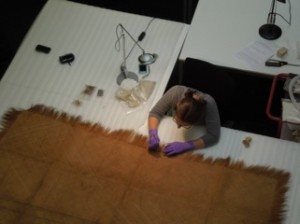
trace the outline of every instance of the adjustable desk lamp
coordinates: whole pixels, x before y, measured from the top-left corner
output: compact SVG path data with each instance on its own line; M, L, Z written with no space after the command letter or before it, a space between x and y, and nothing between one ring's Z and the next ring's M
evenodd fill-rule
M123 41L123 62L121 65L121 73L118 75L117 80L117 84L120 85L124 79L129 78L133 79L137 81L138 81L138 78L136 74L127 70L126 63L126 58L127 58L125 50L125 36L124 32L126 32L126 33L132 40L142 51L142 55L139 56L138 59L142 65L143 64L148 65L154 63L156 60L158 56L157 54L153 53L154 54L146 53L145 54L145 50L139 45L138 41L134 39L130 33L126 30L122 24L117 25L121 28L121 37Z
M272 2L269 14L268 13L267 24L262 25L259 29L259 32L260 36L266 39L270 40L274 40L280 37L282 33L281 29L279 26L275 25L276 15L276 11L277 1L283 3L287 2L284 0L272 0Z

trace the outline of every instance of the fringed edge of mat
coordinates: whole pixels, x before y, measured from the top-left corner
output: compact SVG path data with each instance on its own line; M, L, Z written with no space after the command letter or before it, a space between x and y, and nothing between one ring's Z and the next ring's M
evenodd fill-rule
M1 122L3 127L0 131L0 138L4 135L20 114L25 111L36 113L42 115L59 120L59 121L66 122L73 125L78 125L91 131L95 131L108 136L113 136L114 139L135 144L135 145L147 148L146 144L148 137L138 134L133 130L124 130L124 129L113 131L105 128L99 123L84 122L80 116L73 116L44 105L35 105L26 110L13 108L7 111L4 115ZM273 208L270 223L277 224L281 223L284 218L284 215L286 211L285 206L285 194L288 190L288 184L290 177L289 172L263 166L247 166L241 161L233 161L229 158L219 158L215 159L211 158L205 158L201 155L189 154L183 154L174 158L198 162L203 162L218 165L223 165L230 168L240 170L246 170L255 174L278 178L277 192L279 196L276 200Z
M70 115L63 111L59 111L54 108L40 104L32 106L28 109L12 108L7 111L2 118L1 123L3 127L0 131L0 139L4 135L20 114L25 111L35 113L55 119L73 125L78 125L88 130L100 133L107 136L112 136L116 140L121 140L129 143L133 143L138 146L146 147L147 137L137 133L133 130L127 130L123 129L112 131L108 128L104 128L100 123L95 123L83 121L81 116L76 116Z
M247 165L242 161L233 161L230 157L226 158L216 158L218 159L210 158L204 158L202 155L196 156L192 154L181 155L182 159L186 159L190 161L196 161L194 162L200 161L206 163L218 165L223 165L230 168L237 170L246 170L254 174L277 178L278 182L276 192L278 195L274 203L274 207L272 208L271 215L269 223L276 224L280 224L284 220L287 209L286 204L286 193L289 189L290 173L287 171L269 167L265 166L255 165L250 165L252 166Z
M0 138L7 132L9 128L14 122L17 118L20 113L25 110L12 108L5 113L1 119L1 125L3 126L0 131Z

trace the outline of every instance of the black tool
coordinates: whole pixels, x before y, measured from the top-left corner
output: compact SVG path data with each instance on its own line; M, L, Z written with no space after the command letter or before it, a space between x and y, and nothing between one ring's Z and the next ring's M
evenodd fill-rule
M75 58L74 54L70 53L59 57L59 60L61 64L69 63L67 64L71 65L71 62L73 62Z
M265 63L266 66L275 67L281 67L285 65L296 66L300 66L300 64L293 64L286 62L288 61L284 61L273 59L268 59Z
M51 48L43 45L38 44L35 49L36 51L48 54L51 50Z

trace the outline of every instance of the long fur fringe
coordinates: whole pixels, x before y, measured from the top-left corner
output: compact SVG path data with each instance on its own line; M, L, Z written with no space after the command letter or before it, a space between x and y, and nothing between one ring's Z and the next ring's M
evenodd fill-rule
M64 112L58 111L54 108L39 104L33 106L27 110L13 108L7 111L2 118L1 123L3 127L0 131L0 138L4 135L17 118L19 114L25 111L31 112L43 115L60 121L66 123L73 125L79 125L86 130L98 132L102 134L102 135L106 135L112 137L117 140L124 141L134 144L138 146L145 146L147 141L147 137L137 133L133 130L122 130L124 129L112 131L103 127L101 124L98 123L84 122L80 116L71 116Z
M36 105L26 110L13 108L7 111L3 117L1 122L3 127L0 131L0 139L6 133L17 118L19 114L25 111L36 113L67 123L74 125L74 126L79 125L83 128L100 134L109 136L117 140L124 141L142 147L146 147L147 137L136 133L132 130L120 130L112 131L105 129L102 125L88 122L83 122L81 116L73 117L64 112L60 112L53 108L42 105ZM270 223L281 223L286 211L284 201L285 203L285 194L288 189L288 185L290 174L285 171L263 166L247 166L241 161L233 161L229 158L224 159L222 158L215 159L209 158L204 159L204 157L200 155L184 154L175 158L180 159L188 160L192 162L203 162L216 165L222 165L233 169L249 171L258 175L271 176L276 178L279 180L277 188L278 197L276 199L275 205L273 208L272 214L278 214L270 219Z

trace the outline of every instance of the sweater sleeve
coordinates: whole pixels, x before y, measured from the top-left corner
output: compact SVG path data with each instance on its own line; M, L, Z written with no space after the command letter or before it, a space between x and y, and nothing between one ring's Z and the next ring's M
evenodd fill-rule
M156 104L151 110L149 114L150 118L152 116L158 118L159 120L170 110L174 108L174 107L180 100L183 96L185 91L186 91L187 87L177 85L172 87L171 87L160 99Z
M206 133L205 135L200 138L202 138L204 142L206 147L214 144L219 140L221 129L220 119L218 109L215 101L210 95L206 95L205 100L206 98L207 103L206 108L205 123L206 129Z

